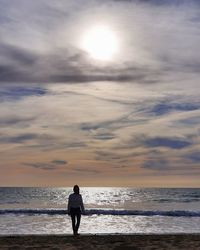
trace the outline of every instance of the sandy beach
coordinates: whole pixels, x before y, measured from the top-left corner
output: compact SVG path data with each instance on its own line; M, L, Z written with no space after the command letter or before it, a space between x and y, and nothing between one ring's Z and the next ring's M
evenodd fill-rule
M0 236L0 249L29 250L41 249L64 250L94 250L92 249L101 250L140 250L166 249L175 250L179 249L196 250L200 249L200 234L183 234L175 235L169 235L81 235L77 237L74 237L70 235L45 235L41 236L37 235L17 236Z

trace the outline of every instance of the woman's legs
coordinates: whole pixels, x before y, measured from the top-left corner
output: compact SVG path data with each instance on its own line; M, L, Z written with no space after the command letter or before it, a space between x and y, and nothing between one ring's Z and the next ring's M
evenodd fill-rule
M81 213L77 213L76 216L76 226L75 227L76 233L77 235L78 231L80 224L81 217Z
M72 227L74 235L77 235L80 224L81 217L81 213L80 209L71 209L71 213Z

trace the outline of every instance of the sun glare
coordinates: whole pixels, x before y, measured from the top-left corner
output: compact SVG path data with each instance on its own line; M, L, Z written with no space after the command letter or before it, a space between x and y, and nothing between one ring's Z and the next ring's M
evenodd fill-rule
M82 46L85 51L93 58L99 60L111 60L113 57L118 51L118 41L113 31L110 29L106 27L102 26L97 26L87 31L84 36L82 42Z

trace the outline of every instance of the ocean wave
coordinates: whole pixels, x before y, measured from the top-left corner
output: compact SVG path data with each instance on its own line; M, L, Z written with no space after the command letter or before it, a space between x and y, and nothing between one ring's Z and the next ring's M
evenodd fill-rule
M167 198L153 199L152 201L160 203L176 202L183 203L199 202L200 200L199 196L192 196L194 197L185 198L181 197L173 198Z
M161 216L182 217L200 217L200 211L195 211L177 210L165 211L161 211L155 210L157 211L150 210L152 211L142 210L118 210L98 209L89 209L85 211L85 215L91 216L92 215L101 215L126 216ZM67 214L68 211L65 209L0 209L0 215L7 214L11 214L18 215L22 214L31 215L40 215L44 214L49 215L62 215Z

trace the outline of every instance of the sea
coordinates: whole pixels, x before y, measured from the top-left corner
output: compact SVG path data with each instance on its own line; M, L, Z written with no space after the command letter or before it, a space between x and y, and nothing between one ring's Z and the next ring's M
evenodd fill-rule
M200 233L200 188L131 188L109 187L83 187L79 190L82 195L86 211L81 217L80 234L150 234L187 233ZM43 234L47 235L52 234L72 234L71 219L67 212L68 195L73 192L71 187L53 188L13 187L0 187L0 235L12 235Z

